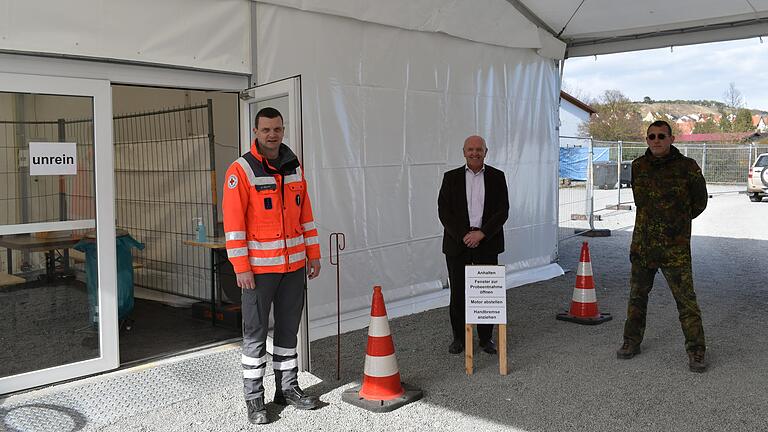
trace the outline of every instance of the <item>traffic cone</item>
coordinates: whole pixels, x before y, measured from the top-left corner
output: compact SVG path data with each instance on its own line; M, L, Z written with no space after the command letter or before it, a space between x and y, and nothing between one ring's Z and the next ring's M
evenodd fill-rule
M576 280L569 311L557 315L556 319L583 324L592 325L599 324L612 319L611 313L600 313L596 297L588 244L585 240L582 245L580 260L577 269L577 273Z
M421 390L407 385L400 381L400 376L383 297L380 286L375 286L373 295L371 311L371 320L368 333L368 339L362 384L342 392L342 400L356 406L375 412L388 412L421 398L423 394Z

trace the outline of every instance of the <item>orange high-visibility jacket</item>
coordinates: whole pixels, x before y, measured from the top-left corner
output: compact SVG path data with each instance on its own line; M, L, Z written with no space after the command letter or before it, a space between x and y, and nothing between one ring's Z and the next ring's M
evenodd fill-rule
M228 257L236 273L252 270L256 274L273 273L286 273L301 269L305 265L306 259L320 259L320 250L318 232L314 222L305 179L298 160L290 148L281 143L280 155L283 162L279 171L272 167L264 157L259 154L254 142L250 151L235 161L227 170L223 196L224 227Z

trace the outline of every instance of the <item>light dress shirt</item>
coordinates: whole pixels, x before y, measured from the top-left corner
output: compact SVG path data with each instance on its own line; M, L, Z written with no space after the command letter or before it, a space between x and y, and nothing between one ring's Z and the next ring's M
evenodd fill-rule
M470 227L474 227L481 228L482 222L485 194L484 175L485 165L476 174L467 166L465 166L466 184L466 193Z

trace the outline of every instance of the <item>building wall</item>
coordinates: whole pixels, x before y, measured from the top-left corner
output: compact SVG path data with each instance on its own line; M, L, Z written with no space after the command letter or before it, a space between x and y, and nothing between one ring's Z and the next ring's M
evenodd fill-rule
M579 131L579 127L582 123L589 122L590 114L568 101L561 98L559 111L560 117L560 135L561 137L565 136L574 137L583 135Z

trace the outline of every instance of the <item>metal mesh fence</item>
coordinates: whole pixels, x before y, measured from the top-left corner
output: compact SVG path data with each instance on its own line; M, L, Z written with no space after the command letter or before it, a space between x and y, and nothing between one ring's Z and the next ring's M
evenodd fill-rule
M563 239L573 236L575 229L586 229L590 227L588 216L591 212L589 195L590 189L588 174L588 162L590 146L589 139L574 137L561 136L560 141L559 193L558 226L558 239Z
M643 142L599 141L588 138L561 136L560 140L559 217L559 241L573 236L578 229L600 228L600 222L609 211L630 210L633 202L631 188L631 161L645 153L647 146ZM697 161L708 184L725 186L719 188L720 193L745 191L748 172L759 154L768 152L768 145L758 144L697 144L677 143L676 147L685 155Z
M731 185L737 190L742 190L746 182L748 170L758 154L768 151L768 145L754 144L696 144L679 143L675 144L682 154L695 160L700 166L708 184L716 184ZM608 149L608 161L615 165L620 153L622 161L628 163L645 153L647 147L645 143L633 142L599 141L595 140L594 145L596 154L602 149Z
M210 295L210 256L206 249L183 244L183 240L193 239L196 218L201 218L212 235L218 223L215 195L215 162L213 154L212 108L210 104L114 117L114 126L117 226L127 231L146 246L146 250L134 252L134 259L143 266L136 271L135 284L156 290L197 299L208 299Z

